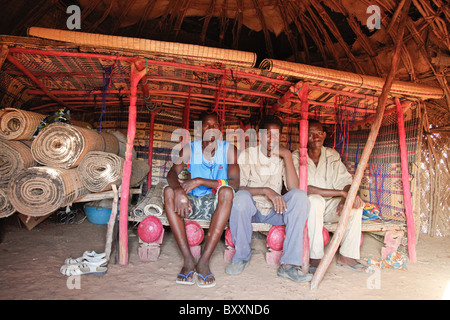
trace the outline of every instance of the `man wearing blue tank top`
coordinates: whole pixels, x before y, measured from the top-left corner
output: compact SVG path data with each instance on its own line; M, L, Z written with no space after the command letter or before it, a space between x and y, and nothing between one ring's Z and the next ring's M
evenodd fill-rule
M197 281L198 287L213 287L216 283L215 278L209 267L209 260L224 230L229 218L234 192L239 187L240 175L239 167L237 163L237 150L235 146L216 137L219 127L217 113L203 113L201 117L202 131L202 140L195 140L181 150L180 157L181 161L175 161L167 176L168 185L164 190L165 211L179 248L183 256L184 261L183 266L175 281L179 284L193 284ZM210 224L202 253L197 264L190 250L185 230L185 218L191 220L210 220ZM182 181L177 178L185 166L191 175L190 179Z

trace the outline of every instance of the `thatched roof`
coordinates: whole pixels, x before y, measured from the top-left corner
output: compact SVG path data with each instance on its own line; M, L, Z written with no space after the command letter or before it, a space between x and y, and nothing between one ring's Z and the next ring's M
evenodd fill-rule
M152 1L146 0L119 1L107 0L81 0L77 1L49 0L32 2L16 1L4 4L0 16L0 34L25 37L32 26L67 30L67 20L71 13L66 12L69 5L76 4L81 8L81 29L76 31L191 44L254 53L256 68L266 58L344 71L366 76L385 77L389 70L398 23L399 12L405 1L366 1L340 0L336 1L236 0L199 1L181 0ZM450 41L448 31L450 12L448 4L442 0L414 0L411 5L396 80L439 88L443 93L442 98L431 100L430 105L447 119L450 109L450 93L448 83L450 52ZM380 7L381 19L380 29L368 29L367 22L372 13L366 10L372 5ZM264 103L274 102L289 88L288 84L274 86L263 81L259 87L271 86L273 98L265 97ZM248 98L249 103L262 104L261 100ZM86 80L81 78L76 80L79 84ZM278 78L275 73L268 78ZM2 40L11 43L11 38ZM69 73L78 71L69 68ZM257 71L266 75L265 71Z

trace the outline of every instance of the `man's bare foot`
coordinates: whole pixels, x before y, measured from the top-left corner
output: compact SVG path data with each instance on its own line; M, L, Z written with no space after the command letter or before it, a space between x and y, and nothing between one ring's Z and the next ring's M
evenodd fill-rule
M338 254L337 257L337 264L342 265L346 265L352 267L360 263L357 260L352 258L346 257L340 254Z
M215 278L213 274L211 272L209 266L209 262L205 263L204 263L199 260L198 265L197 263L196 269L198 276L197 280L199 286L208 287L215 285Z

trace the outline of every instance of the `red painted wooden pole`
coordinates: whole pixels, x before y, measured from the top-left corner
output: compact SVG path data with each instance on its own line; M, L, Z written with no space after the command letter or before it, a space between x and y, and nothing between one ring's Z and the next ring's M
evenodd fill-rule
M299 189L307 192L308 171L307 162L307 153L308 131L308 112L309 108L308 95L309 87L308 83L298 83L289 90L297 94L301 103L301 119L299 125L300 145L299 150L300 154L299 161ZM303 262L302 269L305 274L309 272L309 262L310 258L309 251L309 244L308 227L306 222L303 234L303 256L302 260ZM297 89L300 85L301 89Z
M136 108L137 92L137 86L139 81L145 73L145 69L139 72L137 72L135 65L131 62L130 89L131 94L130 97L130 101L128 121L127 138L126 150L121 189L120 211L119 224L119 264L124 265L128 265L128 211L129 193L132 163L132 150L133 148L136 130L136 120L137 112Z
M407 225L407 232L408 246L409 258L411 262L416 262L415 237L415 223L412 208L411 196L410 187L407 156L406 140L406 136L404 124L404 115L402 107L398 98L395 98L395 102L397 111L397 116L399 137L400 151L401 162L402 176L403 192L405 209Z

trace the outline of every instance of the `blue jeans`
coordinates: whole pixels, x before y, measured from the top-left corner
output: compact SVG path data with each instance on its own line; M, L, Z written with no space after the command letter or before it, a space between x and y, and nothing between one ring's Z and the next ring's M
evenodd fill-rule
M233 200L230 218L230 228L234 245L236 250L232 260L233 263L250 259L251 251L250 244L253 230L252 226L252 222L259 223L267 223L273 225L286 225L286 236L283 246L283 254L280 261L281 264L289 264L298 266L302 266L303 248L303 232L309 213L310 207L310 203L306 193L298 189L292 189L283 196L287 206L287 210L282 214L277 214L273 208L267 216L261 214L257 208L251 194L245 190L241 190L237 192Z

